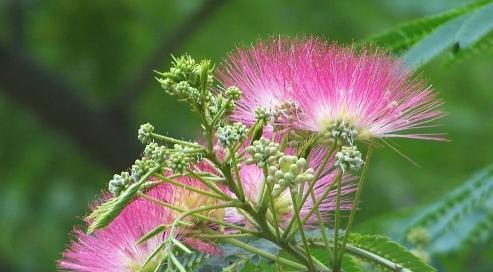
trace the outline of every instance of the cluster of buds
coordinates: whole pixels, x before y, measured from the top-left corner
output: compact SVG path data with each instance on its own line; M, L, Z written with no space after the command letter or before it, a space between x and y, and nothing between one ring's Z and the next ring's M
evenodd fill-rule
M244 150L251 156L245 161L247 165L248 164L255 164L260 167L268 166L274 163L284 154L280 152L280 147L278 143L270 141L263 137L258 140L256 140L249 146Z
M171 95L175 95L195 105L201 105L205 102L211 99L212 95L209 89L212 87L213 81L213 75L212 77L213 70L209 67L211 66L209 61L205 60L197 64L194 59L187 55L177 58L173 58L173 65L168 72L158 74L163 77L158 79L158 80L165 92Z
M138 138L141 143L145 144L149 144L152 140L152 134L154 130L154 126L149 123L148 123L141 125L138 131Z
M364 163L365 162L361 159L362 155L360 151L359 152L356 146L342 146L341 151L337 152L335 156L336 160L336 161L335 165L341 168L343 172L349 171L352 172L358 172L361 168L361 167Z
M143 159L137 159L131 168L131 176L132 180L137 181L144 175L148 172L153 168L157 166L157 164L154 160L146 158L141 158Z
M287 155L283 155L279 160L277 165L271 165L268 169L268 173L267 182L274 185L272 195L273 197L277 197L288 187L293 188L297 185L310 180L313 179L314 173L313 169L309 168L305 170L307 163L304 158L299 158L295 156Z
M221 146L227 148L225 147L230 147L235 145L246 138L248 133L247 128L246 126L241 123L237 122L231 125L226 125L218 128L216 135Z
M187 171L190 167L190 163L194 160L194 153L192 152L192 148L183 146L175 143L173 150L170 150L168 158L166 162L166 166L170 168L173 173L178 173L182 174Z
M235 104L240 98L242 93L238 87L234 86L230 86L223 92L211 97L211 102L208 108L209 112L211 116L215 116L218 114L228 114L232 112L234 108Z
M113 177L109 182L108 186L108 190L110 191L112 195L116 197L117 196L127 187L132 183L132 180L129 173L127 172L122 172L120 175L116 174Z
M272 123L273 119L272 113L266 108L264 107L257 107L255 111L255 118L257 121L261 121L265 123Z
M358 133L354 126L350 124L351 123L345 120L339 120L341 121L336 121L332 122L326 127L325 132L325 136L326 136L334 141L339 141L343 143L348 143L349 145L353 145L353 142Z
M270 113L272 117L271 120L275 123L291 123L297 120L302 113L302 111L297 103L293 100L288 100L286 101L279 102L275 104L274 104L272 108Z
M144 150L144 154L145 158L150 159L160 164L164 161L165 161L167 157L169 154L169 152L165 146L161 146L154 142L147 145Z

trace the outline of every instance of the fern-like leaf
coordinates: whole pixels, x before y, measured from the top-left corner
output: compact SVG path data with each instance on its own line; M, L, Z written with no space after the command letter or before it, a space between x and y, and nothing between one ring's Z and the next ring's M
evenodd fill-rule
M364 43L369 43L384 47L394 52L400 52L409 48L441 25L451 20L471 12L491 2L491 0L486 1L480 1L461 7L436 15L415 20L401 25L389 31L368 38Z
M365 235L354 233L349 235L349 243L346 248L346 251L350 254L374 265L383 270L388 271L413 272L431 272L436 271L433 267L429 266L416 256L410 252L404 247L384 236L376 235Z
M433 205L420 215L413 225L413 227L424 227L430 232L431 236L436 239L441 235L444 235L453 225L485 204L486 200L490 199L493 195L493 166L490 166L478 173L463 185L455 190Z
M451 20L440 26L411 48L404 54L404 59L407 66L416 68L428 62L435 57L451 48L453 53L458 52L462 50L466 50L493 30L493 3L489 3L473 11Z
M363 271L361 267L355 259L355 258L349 255L344 255L342 261L342 267L344 272L361 272Z

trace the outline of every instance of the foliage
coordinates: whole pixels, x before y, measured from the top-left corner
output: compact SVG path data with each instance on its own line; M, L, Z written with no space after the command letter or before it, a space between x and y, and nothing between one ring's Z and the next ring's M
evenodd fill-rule
M440 14L416 20L397 27L387 32L371 37L366 41L387 48L391 51L398 53L404 52L403 57L405 63L412 68L416 68L428 62L433 58L444 52L448 49L453 48L452 56L459 54L462 56L485 49L485 44L489 44L491 38L489 35L493 29L493 19L491 15L493 11L493 2L489 0L487 1L478 1L462 7Z
M0 191L2 206L0 261L18 271L53 271L53 260L65 242L64 235L76 221L75 215L82 214L85 204L100 188L95 181L104 180L110 172L90 158L62 134L54 133L38 119L26 113L24 108L6 99L0 101L3 129L10 132L2 135L2 183ZM117 4L85 3L83 8L77 8L72 4L60 5L47 1L42 3L30 2L26 31L29 36L26 49L52 70L59 70L66 80L81 87L83 96L96 107L119 96L116 87L131 77L138 64L156 45L164 34L194 8L194 4L157 3L137 5L133 3ZM434 147L430 150L411 145L409 152L421 164L435 167L431 171L426 167L413 179L409 175L408 165L393 159L380 158L393 168L378 172L373 180L406 190L407 180L414 185L413 190L408 190L409 197L396 202L399 192L375 198L369 194L365 206L368 216L425 200L458 182L464 174L487 161L487 156L475 156L478 151L487 151L490 146L488 139L491 129L487 122L489 118L489 79L481 74L489 74L488 57L484 54L478 58L466 61L467 69L453 69L445 73L433 65L428 72L449 102L450 121L446 125L447 130L452 129L454 143L443 149ZM401 3L393 5L379 1L371 3L334 3L331 7L322 2L315 3L272 2L253 7L245 2L235 1L220 11L218 18L207 24L185 47L190 52L217 56L235 44L252 40L267 33L303 32L322 33L332 39L351 40L402 17L416 16L430 9L429 5L415 3L423 9L415 10ZM165 123L173 136L189 131L187 124L198 122L177 105L164 98L158 98L150 91L145 96L135 101L136 107L132 111L132 124L151 119L156 123ZM451 46L450 59L452 63L492 49L492 33L458 50L457 44ZM433 30L456 17L476 10L488 0L479 5L472 4L470 8L429 22L422 35L415 32L405 39L406 49L420 41ZM477 210L471 221L461 218L462 225L482 221L472 227L483 230L471 236L477 238L490 233L487 228L489 213ZM474 155L466 160L456 160L468 150ZM126 15L125 20L115 19L115 10ZM3 39L9 35L4 30L7 25L1 25ZM18 145L19 135L23 135L23 146ZM468 89L468 100L464 99L464 88ZM32 228L32 221L38 222L38 228ZM401 220L407 228L412 226L405 220ZM404 52L404 47L394 49L399 53ZM430 180L438 181L430 189ZM451 1L449 5L441 3L442 7L457 4ZM223 42L219 44L215 42L220 36ZM447 165L446 169L434 166ZM471 245L476 244L475 239L471 239ZM224 32L232 33L224 38ZM467 82L466 88L460 82Z

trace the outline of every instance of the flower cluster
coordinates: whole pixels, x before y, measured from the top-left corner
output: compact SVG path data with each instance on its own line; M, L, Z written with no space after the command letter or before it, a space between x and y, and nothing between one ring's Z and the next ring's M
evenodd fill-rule
M204 102L209 101L212 95L209 89L213 83L213 79L212 72L209 61L203 61L200 63L196 63L194 59L187 55L178 58L174 58L173 66L170 68L169 72L158 74L161 76L158 80L165 92L171 95L174 95L184 100L188 101L193 105L202 105Z
M430 88L403 68L401 63L376 50L366 49L357 52L354 48L328 44L316 38L295 39L280 37L231 53L215 75L222 86L214 87L214 66L207 60L197 62L188 55L174 59L169 72L159 73L159 81L165 92L188 102L200 116L204 138L194 143L157 134L151 124L143 124L138 131L138 138L145 146L142 156L125 172L114 175L108 184L108 191L86 220L90 234L75 230L76 239L67 250L59 264L60 269L79 271L194 271L189 267L185 267L194 252L209 255L222 254L220 242L229 242L255 254L263 250L247 245L237 237L259 238L268 240L297 258L301 265L279 256L271 259L298 271L332 271L321 262L313 263L308 248L300 250L298 237L308 246L304 230L334 228L334 251L340 245L344 247L359 200L360 188L354 183L357 173L368 166L357 146L379 138L394 137L425 139L440 139L439 135L405 132L420 127L443 115L438 108L441 102ZM345 233L339 235L341 216L346 211L351 211ZM426 243L423 232L414 231L408 238L420 244ZM333 254L331 262L336 268L344 249ZM360 175L360 185L365 175ZM331 246L325 238L326 247ZM264 257L273 256L265 252Z

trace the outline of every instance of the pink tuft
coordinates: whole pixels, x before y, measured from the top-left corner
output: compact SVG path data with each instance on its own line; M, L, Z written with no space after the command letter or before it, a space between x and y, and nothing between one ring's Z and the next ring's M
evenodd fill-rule
M58 266L61 270L88 272L105 272L137 271L142 265L152 252L156 248L165 240L165 234L155 236L139 246L137 242L142 236L159 225L173 222L173 216L171 211L142 199L137 199L128 206L122 212L107 228L95 231L91 236L80 230L75 230L74 234L77 240L73 242L63 254L63 258L59 261ZM160 186L150 191L149 195L159 199L165 199L171 192L164 186Z
M401 62L374 49L363 49L358 53L354 48L325 43L316 38L305 38L301 39L280 37L265 41L261 41L251 48L239 49L228 57L217 75L225 87L236 85L244 93L230 119L250 125L254 122L254 111L260 105L272 111L276 104L290 101L297 106L295 121L287 123L280 119L282 125L314 132L323 132L329 123L345 120L351 123L357 131L359 139L394 137L421 139L443 140L442 135L414 133L414 129L429 127L431 122L444 115L440 109L442 102L425 82L417 77L413 77L404 67Z

